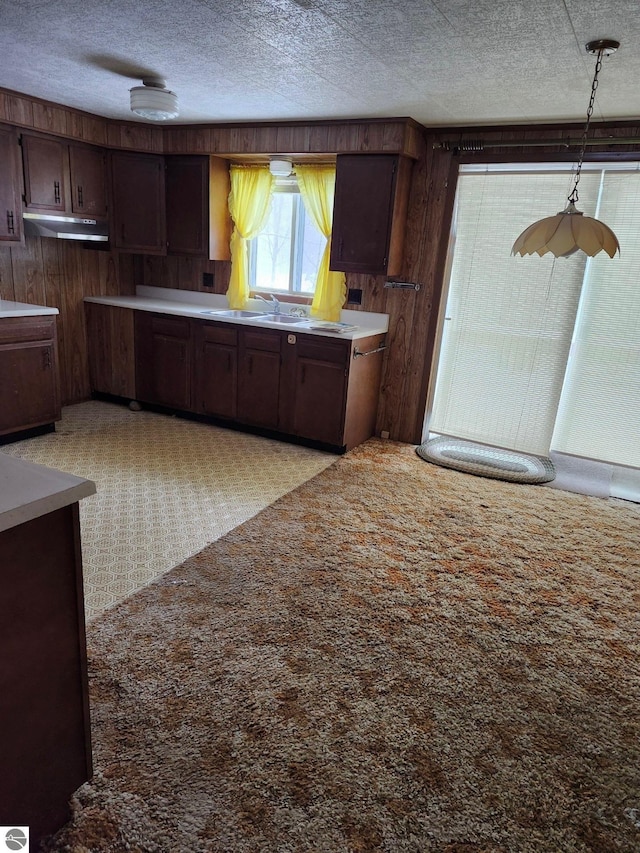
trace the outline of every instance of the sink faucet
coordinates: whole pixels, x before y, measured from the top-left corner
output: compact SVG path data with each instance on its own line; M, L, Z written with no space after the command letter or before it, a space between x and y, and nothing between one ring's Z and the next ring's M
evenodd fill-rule
M256 295L255 298L260 300L264 302L272 307L272 313L279 314L281 308L280 301L276 297L269 293L270 301L266 299L260 295Z

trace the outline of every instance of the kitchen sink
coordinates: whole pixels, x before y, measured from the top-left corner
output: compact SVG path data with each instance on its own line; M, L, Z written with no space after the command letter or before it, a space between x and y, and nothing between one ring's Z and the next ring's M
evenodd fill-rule
M209 314L233 318L248 318L264 316L262 311L252 311L237 309L211 309L200 312L203 314Z
M262 319L269 322L286 324L299 323L309 319L305 317L293 316L289 314L263 314Z

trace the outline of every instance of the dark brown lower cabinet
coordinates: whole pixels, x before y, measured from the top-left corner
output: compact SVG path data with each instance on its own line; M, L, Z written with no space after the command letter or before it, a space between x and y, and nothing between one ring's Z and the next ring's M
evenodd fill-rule
M212 323L197 323L195 331L195 382L196 412L224 418L235 419L237 415L238 357L238 330L228 325Z
M238 380L238 420L244 423L276 430L280 428L281 351L282 335L276 330L257 330L244 327L240 331Z
M136 372L136 391L138 399L145 402L187 411L193 410L191 397L193 349L191 321L187 318L146 312L137 312L135 330Z
M0 435L5 435L54 423L61 418L61 408L59 384L56 327L55 315L45 316L13 317L0 319Z
M101 338L89 347L90 369L94 391L138 398L141 402L222 419L322 444L341 450L350 449L374 434L382 363L383 333L358 340L337 339L303 333L139 311L135 311L135 394L119 392L121 376L129 373L131 345L117 345L130 326L121 316L100 318L101 311L128 311L101 304L88 305L88 326ZM123 363L113 375L108 369L109 352Z
M58 830L70 817L69 801L74 791L91 777L92 769L80 535L78 504L76 503L0 532L0 559L2 590L2 617L0 624L0 728L2 744L0 783L0 824L6 826L30 826L30 850L38 850L40 839Z
M316 440L335 445L343 445L346 390L350 347L346 342L334 342L308 336L296 336L294 380L292 389L292 421L290 431L297 436Z
M131 309L87 302L85 308L90 378L92 391L123 397L133 400L136 396L134 326L134 313Z

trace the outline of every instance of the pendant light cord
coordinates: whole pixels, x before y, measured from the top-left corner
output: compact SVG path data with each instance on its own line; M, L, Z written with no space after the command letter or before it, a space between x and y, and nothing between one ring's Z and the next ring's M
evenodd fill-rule
M579 200L578 191L578 184L580 180L582 166L584 158L589 128L594 106L595 98L598 85L598 77L602 67L602 57L605 49L600 48L597 54L597 58L591 90L591 94L586 116L586 122L582 134L580 155L576 171L573 189L571 193L568 197L568 201L574 204Z

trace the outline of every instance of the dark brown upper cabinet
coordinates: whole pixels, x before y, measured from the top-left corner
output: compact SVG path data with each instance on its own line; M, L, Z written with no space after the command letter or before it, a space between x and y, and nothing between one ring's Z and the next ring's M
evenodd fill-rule
M21 139L25 182L25 210L36 212L45 211L63 213L68 211L68 171L65 157L67 146L59 141L45 137L28 134L23 134Z
M406 220L412 162L409 158L399 155L346 154L336 156L336 183L330 261L330 268L337 271L394 276L401 274Z
M192 156L170 156L165 157L166 173L166 199L167 249L169 254L202 256L214 260L228 260L230 256L229 240L231 231L230 216L228 210L229 180L228 163L220 158L196 155Z
M165 156L167 248L168 254L208 256L209 221L208 190L208 157L204 156Z
M90 147L70 145L69 150L71 205L72 213L90 218L103 219L107 218L106 163L106 156L104 150Z
M163 156L125 152L111 152L112 217L111 226L113 247L125 251L147 254L166 254L165 183L165 165Z
M18 243L22 241L21 191L20 163L17 133L12 130L5 128L0 128L0 240L4 243Z
M103 149L80 145L70 145L52 138L24 133L22 137L23 160L25 184L25 209L32 212L65 213L80 217L106 219L107 211L105 163L105 153Z

